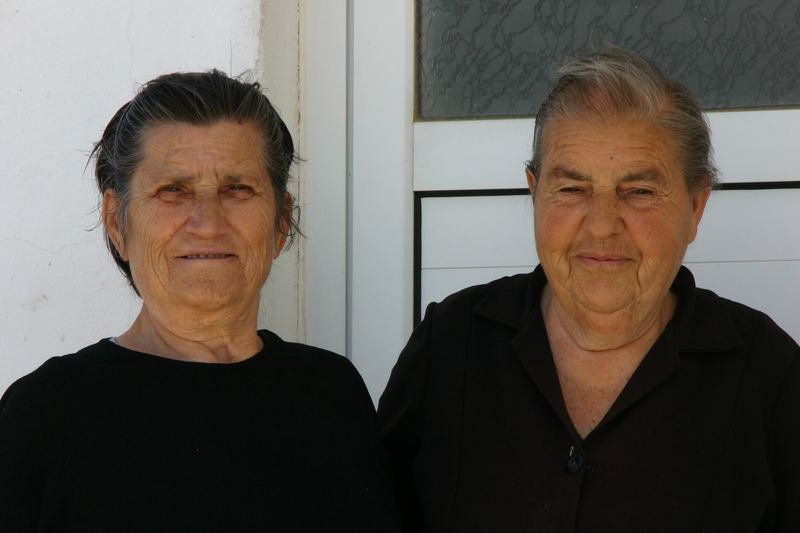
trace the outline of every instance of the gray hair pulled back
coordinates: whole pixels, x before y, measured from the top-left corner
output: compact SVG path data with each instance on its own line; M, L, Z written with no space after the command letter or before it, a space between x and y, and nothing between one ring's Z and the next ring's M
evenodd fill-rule
M95 175L100 192L114 191L119 199L119 225L125 231L132 176L143 159L142 151L143 137L148 127L178 122L207 127L223 120L252 123L261 132L263 156L275 197L276 213L276 228L286 228L290 244L299 231L295 209L285 201L290 174L289 170L296 157L290 132L258 84L229 76L217 69L204 72L172 73L160 76L143 85L134 97L117 111L106 127L100 140L95 144L90 156L95 162ZM105 237L107 246L115 262L136 291L129 264L123 260L106 232Z
M717 171L713 163L709 126L696 98L684 85L666 78L655 65L634 53L615 46L608 46L601 51L569 60L557 70L558 79L536 115L532 155L527 167L536 175L541 167L543 139L550 125L560 119L576 120L589 119L629 118L651 120L656 127L663 128L677 144L688 190L695 192L713 187L717 178Z

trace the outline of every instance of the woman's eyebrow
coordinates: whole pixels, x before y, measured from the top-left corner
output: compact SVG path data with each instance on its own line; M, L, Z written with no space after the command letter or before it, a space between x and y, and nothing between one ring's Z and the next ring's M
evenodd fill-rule
M631 172L625 175L620 179L620 183L641 182L649 182L659 186L665 186L669 182L662 172L654 168L650 168L644 170Z
M144 177L141 183L142 187L159 186L164 184L175 185L183 185L188 184L194 181L193 177L185 174L173 173L166 171L157 174Z
M578 181L591 181L591 177L574 170L558 165L547 171L547 177L553 179L568 179Z
M228 172L222 176L221 181L225 184L229 184L234 182L245 181L258 181L259 177L248 173L244 173Z

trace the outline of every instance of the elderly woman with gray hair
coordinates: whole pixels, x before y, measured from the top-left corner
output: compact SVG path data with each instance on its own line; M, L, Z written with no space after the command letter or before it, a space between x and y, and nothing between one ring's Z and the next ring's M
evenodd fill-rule
M430 306L397 362L379 406L386 444L394 463L402 507L411 531L449 532L800 532L800 347L764 314L696 287L691 272L681 265L688 244L694 240L715 177L708 128L695 97L642 58L616 47L566 63L536 118L533 155L526 172L534 209L536 247L541 264L530 274L514 276L464 290Z
M373 405L359 374L345 358L310 346L285 342L272 332L256 329L261 288L275 259L296 229L287 183L295 152L289 131L258 85L213 72L164 75L148 83L114 115L95 148L96 176L103 199L103 222L111 255L142 299L141 312L127 331L66 356L53 358L12 385L0 401L0 531L5 532L340 532L397 530L392 489Z

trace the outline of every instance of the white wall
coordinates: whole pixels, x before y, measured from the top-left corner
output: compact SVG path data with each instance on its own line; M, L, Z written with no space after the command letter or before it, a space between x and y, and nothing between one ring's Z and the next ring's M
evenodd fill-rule
M138 303L104 250L100 230L89 231L97 222L95 189L90 171L83 172L87 153L116 109L131 97L136 85L168 71L218 68L234 74L256 67L259 51L260 0L118 0L84 0L80 2L4 0L0 3L0 267L0 392L17 377L37 367L46 357L68 353L103 337L122 333L138 311Z

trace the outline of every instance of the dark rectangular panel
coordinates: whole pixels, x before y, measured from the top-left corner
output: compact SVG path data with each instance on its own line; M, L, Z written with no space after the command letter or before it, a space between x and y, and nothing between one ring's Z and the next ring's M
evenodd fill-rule
M564 59L612 43L637 52L654 61L669 77L683 82L696 93L705 109L725 109L800 106L800 0L417 0L417 115L422 119L528 116L534 115L551 84L553 67Z

